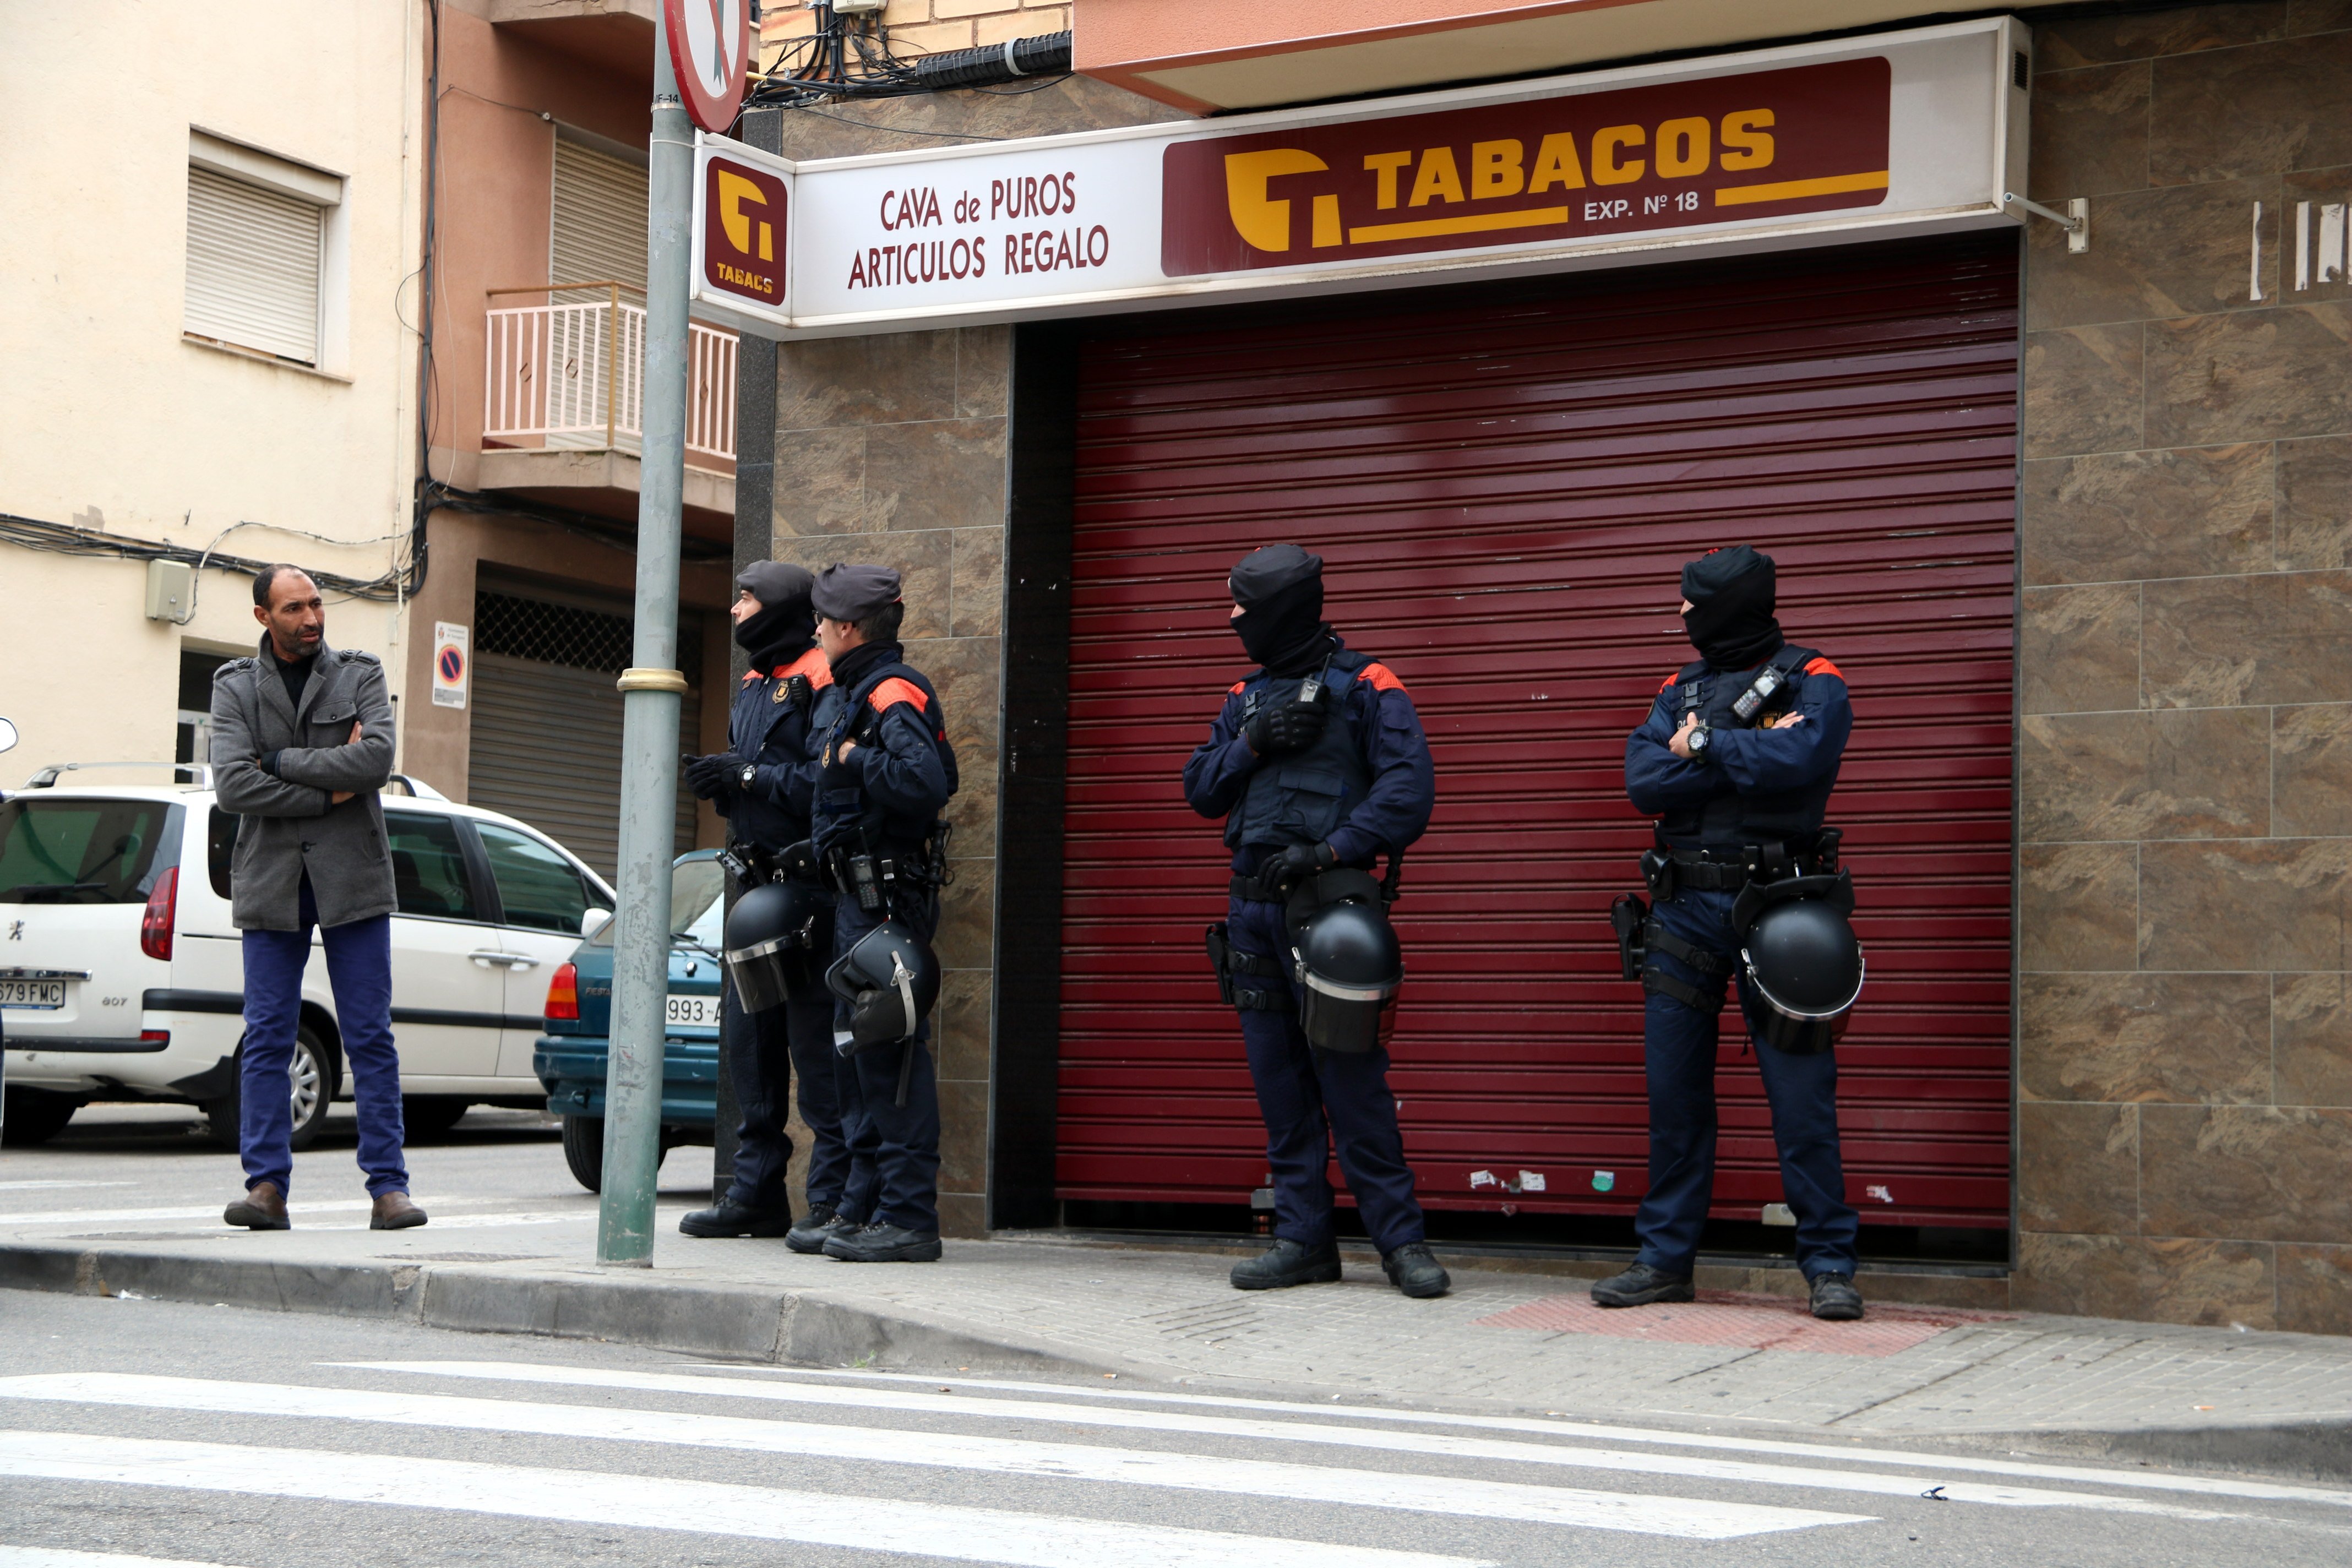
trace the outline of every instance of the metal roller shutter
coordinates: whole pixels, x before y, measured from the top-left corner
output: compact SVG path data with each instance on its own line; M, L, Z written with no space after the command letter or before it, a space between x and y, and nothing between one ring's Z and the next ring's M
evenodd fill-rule
M551 224L550 282L616 281L632 286L642 294L646 276L648 247L648 174L646 169L560 138L555 142ZM565 300L602 298L602 294L562 295Z
M1290 539L1326 556L1331 620L1409 684L1433 742L1440 796L1432 831L1409 858L1398 919L1409 966L1392 1056L1409 1153L1432 1206L1629 1215L1645 1186L1646 1139L1639 988L1620 979L1606 912L1650 835L1622 795L1622 742L1666 676L1690 658L1675 610L1677 565L1708 547L1746 539L1779 560L1783 625L1843 667L1859 719L1832 806L1860 890L1871 984L1838 1057L1850 1196L1876 1223L1988 1227L2008 1224L2013 499L2018 334L2014 239L1969 237L1105 325L1082 353L1073 601L1057 1188L1063 1198L1240 1205L1265 1175L1263 1138L1233 1016L1217 1005L1198 932L1223 913L1225 851L1181 798L1180 770L1244 661L1227 627L1223 574L1245 549ZM1752 1221L1781 1194L1759 1081L1736 1037L1723 1046L1717 1217Z
M193 166L189 172L188 238L184 326L192 334L309 364L317 363L323 216L318 205Z

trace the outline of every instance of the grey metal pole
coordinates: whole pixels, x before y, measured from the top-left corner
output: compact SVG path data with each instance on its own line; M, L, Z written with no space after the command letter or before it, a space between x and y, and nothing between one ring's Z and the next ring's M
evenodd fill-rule
M656 20L650 153L649 226L634 663L618 682L625 695L617 916L598 1249L599 1263L643 1267L651 1265L659 1133L681 699L687 683L676 666L684 450L688 379L688 304L693 136L672 69L667 37Z

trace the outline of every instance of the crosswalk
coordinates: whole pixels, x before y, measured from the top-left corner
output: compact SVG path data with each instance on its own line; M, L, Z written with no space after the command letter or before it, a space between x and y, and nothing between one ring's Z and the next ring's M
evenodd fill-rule
M1602 1560L1604 1540L1703 1542L1781 1538L1775 1560L1848 1558L1857 1536L1916 1540L1921 1520L2116 1521L2131 1531L2274 1530L2340 1551L2352 1538L2352 1491L2315 1485L1531 1418L1415 1412L1049 1383L688 1365L646 1369L516 1360L383 1360L299 1366L267 1382L98 1370L0 1376L0 1486L49 1483L84 1495L271 1500L328 1510L398 1510L411 1530L516 1520L807 1547L793 1563L882 1556L1062 1568L1434 1568ZM157 1568L168 1560L12 1544L0 1519L0 1568ZM855 1507L844 1506L843 1476L857 1477Z

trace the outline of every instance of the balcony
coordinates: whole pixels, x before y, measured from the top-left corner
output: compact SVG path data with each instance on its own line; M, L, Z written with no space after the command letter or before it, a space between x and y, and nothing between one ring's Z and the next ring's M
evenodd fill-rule
M610 280L492 289L486 319L485 393L479 488L634 520L641 455L646 311L626 298L636 289ZM689 335L685 505L688 511L731 519L734 508L737 334L692 321ZM501 306L500 298L539 296L543 302Z

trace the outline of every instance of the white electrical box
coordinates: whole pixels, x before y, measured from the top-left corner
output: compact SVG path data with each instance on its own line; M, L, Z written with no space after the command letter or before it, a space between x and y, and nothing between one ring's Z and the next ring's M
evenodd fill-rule
M192 616L194 605L194 571L192 563L160 559L148 562L144 612L146 618L184 625Z

